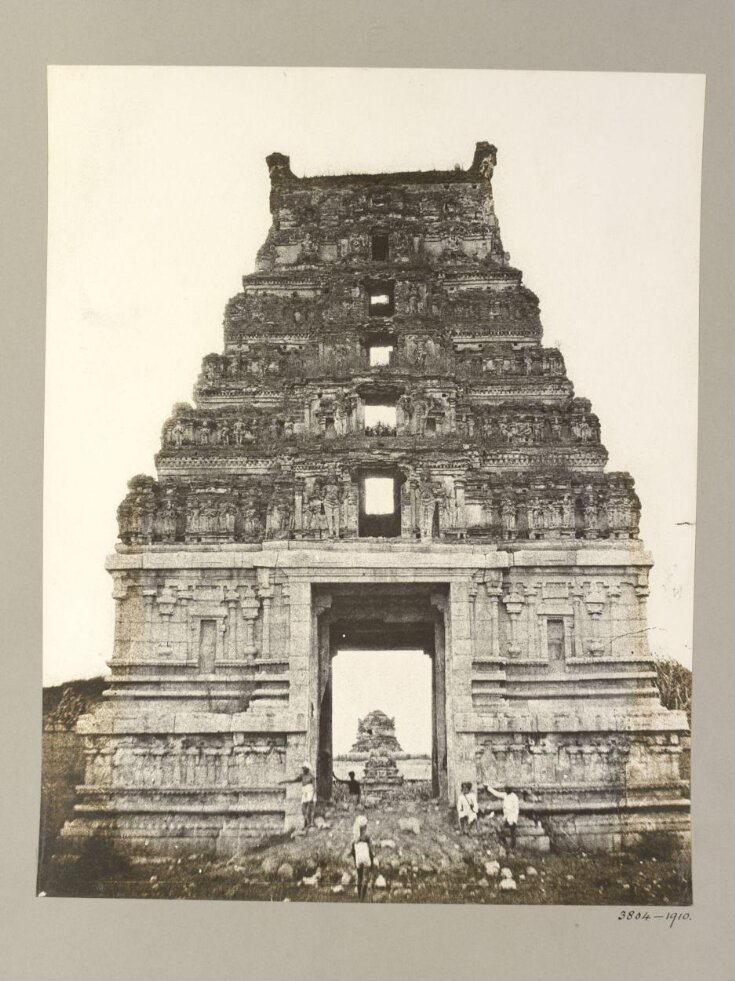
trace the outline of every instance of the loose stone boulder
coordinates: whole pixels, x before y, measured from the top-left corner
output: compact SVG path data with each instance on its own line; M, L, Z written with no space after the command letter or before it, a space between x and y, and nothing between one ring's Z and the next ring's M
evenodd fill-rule
M399 829L404 832L410 832L416 835L421 834L421 825L419 819L414 817L407 818L399 818Z
M387 889L387 884L386 880L382 874L379 874L376 878L374 882L375 888L380 889Z
M528 866L526 870L526 874L529 876L537 876L538 874L537 870L532 866Z
M331 890L333 894L340 894L344 893L344 888L345 887L340 884L336 884L338 885L333 886Z
M344 886L350 885L352 881L352 877L350 873L345 871L341 877L341 885Z
M380 847L387 849L396 849L396 844L393 839L384 839L380 841Z
M266 875L272 875L277 869L279 865L278 860L273 856L266 856L263 860L260 867L262 872Z
M504 867L500 870L501 879L512 879L513 874L510 868Z
M291 881L294 876L294 868L290 863L284 862L278 867L276 875L283 881Z
M515 881L511 878L503 878L500 882L499 886L501 890L508 891L513 891L517 889L517 885Z
M496 877L500 874L500 866L499 862L495 861L486 862L484 867L486 875Z

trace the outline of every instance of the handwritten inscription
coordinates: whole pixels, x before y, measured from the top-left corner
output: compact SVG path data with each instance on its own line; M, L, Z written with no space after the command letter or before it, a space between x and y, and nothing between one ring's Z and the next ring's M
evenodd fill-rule
M672 911L664 913L653 913L648 911L632 910L622 910L618 913L617 920L624 922L652 922L657 921L668 926L672 929L676 923L693 920L689 912Z

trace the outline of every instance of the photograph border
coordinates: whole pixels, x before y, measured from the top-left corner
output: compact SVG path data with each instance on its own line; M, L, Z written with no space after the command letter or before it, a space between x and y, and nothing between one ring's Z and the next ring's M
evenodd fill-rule
M3 539L9 559L3 568L6 751L2 759L5 809L0 977L15 978L476 978L692 978L704 968L712 981L729 978L733 967L729 925L733 911L732 570L732 384L733 155L732 18L729 0L678 3L584 0L554 4L489 0L462 4L377 0L369 7L350 0L294 6L282 0L256 0L246 5L188 0L129 5L107 0L66 0L46 5L30 1L11 7L3 63L9 167L5 177L7 260L1 277L4 302L3 415ZM41 696L41 518L46 237L46 70L48 64L304 65L386 67L447 67L694 72L707 74L702 207L698 521L696 559L693 779L694 903L689 922L620 922L613 907L378 907L356 919L353 906L291 905L37 899L34 892L40 782Z

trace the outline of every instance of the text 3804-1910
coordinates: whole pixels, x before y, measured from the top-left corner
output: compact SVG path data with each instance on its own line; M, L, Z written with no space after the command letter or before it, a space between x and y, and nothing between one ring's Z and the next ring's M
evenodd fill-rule
M671 929L677 922L688 921L692 919L690 912L685 912L672 911L658 914L647 911L633 910L621 910L617 916L617 920L627 922L664 921Z

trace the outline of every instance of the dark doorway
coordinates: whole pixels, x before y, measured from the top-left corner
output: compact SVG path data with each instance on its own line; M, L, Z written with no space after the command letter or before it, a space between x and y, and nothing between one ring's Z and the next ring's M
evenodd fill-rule
M374 261L387 261L389 257L389 237L387 233L379 232L374 232L371 237L371 256Z

